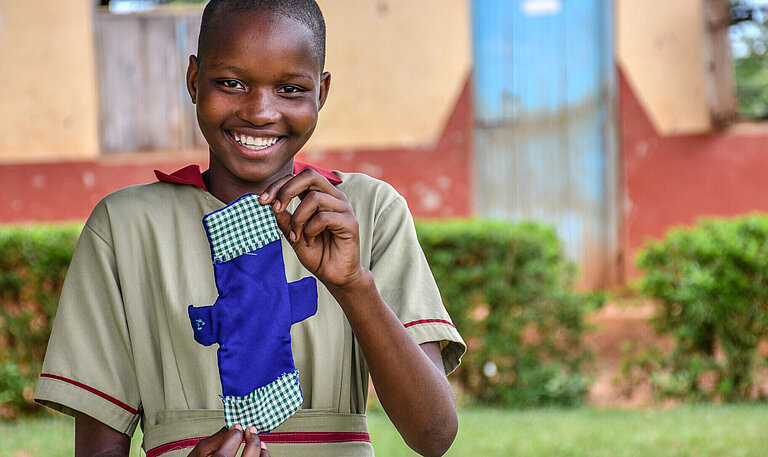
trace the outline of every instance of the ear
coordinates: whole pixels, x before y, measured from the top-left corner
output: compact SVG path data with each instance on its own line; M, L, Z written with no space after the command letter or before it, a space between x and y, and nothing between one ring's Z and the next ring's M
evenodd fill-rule
M322 72L320 79L320 83L318 95L318 111L323 107L327 97L330 88L331 76L330 72Z
M197 57L194 55L190 55L189 59L189 63L187 71L186 78L187 88L191 98L192 103L196 105L197 99L197 93L198 61Z

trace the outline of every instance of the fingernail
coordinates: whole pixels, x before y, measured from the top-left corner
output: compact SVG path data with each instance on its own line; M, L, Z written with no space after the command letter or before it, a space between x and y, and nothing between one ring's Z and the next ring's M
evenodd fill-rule
M259 443L261 443L261 449L263 450L267 450L267 446L265 442L263 440Z
M297 239L297 234L293 231L291 231L290 234L290 239L295 242Z
M248 429L248 430L252 435L256 435L257 433L257 431L255 427L254 426L250 426Z
M281 201L277 200L273 203L273 207L275 211L279 211L281 206L280 202Z
M234 428L242 432L243 430L242 426L240 424L236 424L235 423Z

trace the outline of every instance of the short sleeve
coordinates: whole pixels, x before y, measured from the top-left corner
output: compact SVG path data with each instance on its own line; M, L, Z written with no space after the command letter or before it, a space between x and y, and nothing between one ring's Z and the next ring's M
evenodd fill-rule
M130 340L114 253L111 242L107 211L103 203L96 208L83 229L66 277L41 373L35 393L35 400L41 404L69 415L80 411L123 433L132 434L139 419L140 399Z
M372 243L371 270L381 295L396 314L414 340L419 344L430 342L440 342L444 367L446 374L452 372L459 364L466 347L443 304L435 281L418 241L413 221L404 198L399 196L386 206L376 217Z

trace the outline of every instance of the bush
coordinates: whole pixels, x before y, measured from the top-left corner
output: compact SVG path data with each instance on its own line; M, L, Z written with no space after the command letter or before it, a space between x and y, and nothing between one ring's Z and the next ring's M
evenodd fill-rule
M520 407L547 405L574 405L583 402L590 382L583 369L591 354L580 344L586 329L585 315L602 304L602 296L572 293L572 288L576 273L576 266L564 257L561 244L552 228L536 223L511 224L503 222L459 221L450 223L421 223L416 226L420 241L452 318L468 344L469 350L455 375L471 395L483 403Z
M12 417L21 412L28 412L36 410L32 397L47 343L61 288L80 229L79 225L20 227L0 228L0 416Z
M641 283L641 290L656 301L656 316L653 323L658 334L670 336L674 343L671 351L653 350L639 356L644 359L642 371L659 394L697 400L714 400L737 401L765 396L757 388L755 376L759 369L766 366L766 358L758 355L758 344L766 335L768 328L768 218L759 214L730 220L704 218L694 228L682 228L671 231L663 240L649 243L638 255L637 264L646 274Z

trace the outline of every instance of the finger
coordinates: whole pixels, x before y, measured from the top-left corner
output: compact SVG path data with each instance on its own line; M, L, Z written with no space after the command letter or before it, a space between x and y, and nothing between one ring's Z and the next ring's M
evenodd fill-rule
M326 231L332 232L334 236L345 238L345 237L352 238L357 236L358 228L358 223L354 216L348 212L331 212L323 211L317 213L307 222L303 228L303 234L306 244L312 244L317 236Z
M226 438L228 431L226 427L222 427L218 432L200 441L193 449L189 455L190 457L205 456L212 454L215 450L219 449Z
M232 427L227 433L223 443L213 455L217 457L235 457L236 454L242 442L243 434L242 428L239 424Z
M291 241L291 244L294 244L290 237L291 229L291 221L292 213L285 211L280 212L275 212L275 216L278 227L289 241Z
M287 181L280 187L276 191L273 202L273 207L276 212L280 211L285 208L293 197L304 198L307 193L311 191L319 191L330 195L338 199L346 200L346 196L329 182L328 180L313 170L308 169L297 175Z
M260 203L264 204L268 204L272 203L277 192L283 185L294 177L293 175L286 175L271 184L263 191L259 197Z
M294 243L300 239L305 224L317 213L325 211L330 212L340 212L338 213L352 212L352 208L346 200L340 200L328 194L322 192L312 191L306 194L306 195L293 213L290 222L291 229L290 238Z
M263 441L261 441L261 452L260 457L271 457L271 455L269 452L267 448L267 444Z
M262 443L255 427L251 426L246 430L245 435L245 446L241 457L259 457L262 453Z

